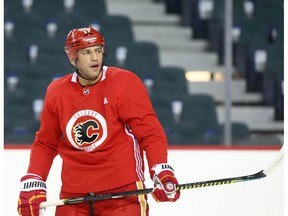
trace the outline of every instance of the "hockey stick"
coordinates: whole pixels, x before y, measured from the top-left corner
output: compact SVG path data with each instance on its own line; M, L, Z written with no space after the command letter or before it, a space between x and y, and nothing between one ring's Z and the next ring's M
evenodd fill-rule
M262 170L258 172L251 175L246 175L237 177L218 179L214 180L202 181L192 183L180 184L177 186L177 190L181 190L199 188L207 187L212 186L224 185L248 181L261 179L267 176L275 170L282 161L284 156L284 148L283 146L275 159L269 166ZM131 196L136 196L140 195L149 194L153 192L153 188L149 188L145 189L120 192L106 194L100 194L90 195L83 197L70 198L51 201L42 202L40 205L40 215L42 215L41 212L45 207L54 206L68 205L80 203L85 202L91 202L95 201L111 199L120 198Z

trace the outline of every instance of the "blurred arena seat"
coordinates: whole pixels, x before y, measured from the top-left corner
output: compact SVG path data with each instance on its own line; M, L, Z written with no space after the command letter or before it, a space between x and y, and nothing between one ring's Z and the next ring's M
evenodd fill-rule
M160 65L159 49L157 45L155 43L146 41L137 41L130 43L127 46L127 55L124 67L125 68L134 72L144 81L146 79L154 79L155 75L161 66Z
M248 126L245 123L241 122L231 122L231 134L232 144L238 143L243 141L244 140L248 140L250 137L250 130ZM224 126L222 123L220 127L219 133L224 134ZM222 143L224 143L224 139L222 139Z
M183 99L183 105L180 120L177 124L174 125L174 135L172 134L170 141L174 143L183 144L211 144L216 145L220 144L222 134L219 134L219 126L215 103L214 99L210 95L206 94L194 94L188 95ZM174 137L180 137L179 141ZM168 138L169 141L169 135ZM180 143L185 142L186 143Z
M172 133L176 123L177 123L174 118L174 115L172 109L171 101L166 98L159 96L160 95L151 94L150 97L154 110L158 118L164 129L167 136L168 136Z
M12 143L16 142L16 137L20 134L24 136L35 133L33 126L33 113L31 99L27 92L26 93L23 89L11 90L6 89L4 93L4 141L10 140ZM21 142L25 142L24 138ZM15 140L14 138L15 135Z
M156 94L166 98L171 101L176 100L182 100L188 93L187 82L185 76L185 70L182 68L178 66L165 66L167 67L162 67L155 73L152 94Z
M115 45L119 46L121 45L125 45L130 42L134 42L134 35L133 33L131 20L126 16L122 15L109 15L102 18L102 21L100 26L100 30L101 34L105 37L105 43L107 44L107 48L109 48L109 46Z

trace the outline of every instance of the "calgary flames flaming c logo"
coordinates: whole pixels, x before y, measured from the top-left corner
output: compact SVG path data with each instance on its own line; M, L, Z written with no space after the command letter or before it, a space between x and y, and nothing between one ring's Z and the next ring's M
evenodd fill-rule
M71 144L78 149L83 150L88 152L94 150L95 148L103 143L107 136L107 127L106 122L102 115L95 111L91 110L83 110L74 114L67 124L66 129L67 136Z
M78 123L77 125L73 127L73 131L75 134L75 139L76 143L80 146L91 143L95 141L96 141L99 136L99 126L97 122L93 120L89 120L83 123L83 122Z

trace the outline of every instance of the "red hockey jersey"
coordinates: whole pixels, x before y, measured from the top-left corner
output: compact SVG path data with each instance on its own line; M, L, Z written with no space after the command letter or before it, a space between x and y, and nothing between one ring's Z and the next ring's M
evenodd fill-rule
M92 86L82 87L78 82L77 73L70 74L54 81L48 86L41 118L41 126L32 145L28 172L38 174L46 180L54 158L58 153L63 160L61 176L62 180L62 190L66 192L77 193L95 192L112 189L121 186L140 180L144 180L143 151L145 151L148 163L150 169L154 164L167 162L167 141L164 131L155 114L145 87L139 78L131 72L117 68L104 66L101 81Z

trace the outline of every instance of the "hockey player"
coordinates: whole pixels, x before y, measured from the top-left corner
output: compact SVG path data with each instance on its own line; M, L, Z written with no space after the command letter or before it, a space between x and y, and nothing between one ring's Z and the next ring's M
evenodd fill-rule
M27 174L22 177L20 184L21 188L18 203L18 211L21 216L39 216L39 203L46 201L46 182L54 157L59 154L63 161L61 174L62 182L60 198L80 197L93 193L107 193L141 189L145 188L144 181L144 174L143 152L145 151L151 178L155 184L155 188L152 194L155 199L160 202L168 201L173 202L179 198L181 192L176 190L177 180L171 166L167 164L167 142L164 131L155 114L145 87L139 78L133 72L114 67L103 66L103 62L106 56L103 36L92 27L71 30L66 38L65 49L70 62L76 71L54 81L48 86L41 118L41 124L31 148L30 159ZM141 216L148 215L149 209L146 195L137 196L70 205L57 206L55 216L61 216L105 216Z

